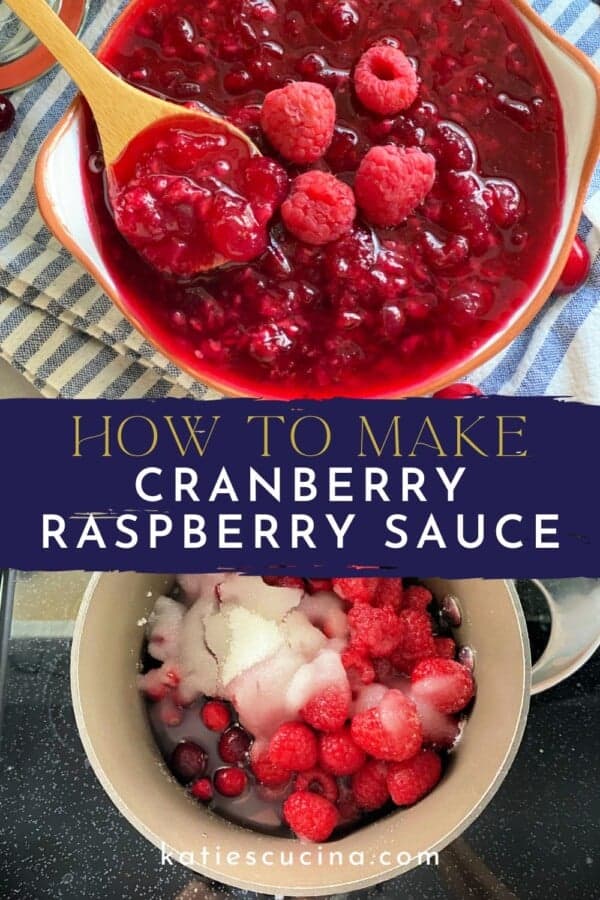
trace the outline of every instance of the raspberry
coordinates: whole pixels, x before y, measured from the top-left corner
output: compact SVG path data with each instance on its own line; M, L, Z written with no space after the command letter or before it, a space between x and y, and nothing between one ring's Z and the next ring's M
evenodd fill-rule
M191 741L182 741L174 748L170 761L171 767L178 780L185 783L198 778L203 775L207 764L207 755L203 748Z
M236 797L242 794L246 788L248 783L248 778L245 771L236 767L221 768L215 773L214 780L215 788L221 795L229 797Z
M411 805L428 793L437 783L441 776L441 758L432 750L423 750L411 759L401 762L391 764L388 771L387 782L388 788L394 803L400 806Z
M267 753L263 754L251 760L250 767L257 781L261 784L267 787L280 787L286 784L289 780L290 776L289 771L273 763L270 759Z
M319 171L310 171L296 177L292 183L290 195L283 203L281 209L282 219L288 231L300 240L313 245L322 245L335 240L350 230L356 214L354 195L350 187L330 174Z
M424 612L432 601L432 594L427 588L420 586L411 586L406 589L404 596L404 608L409 609L418 610Z
M321 766L325 771L337 776L343 776L352 775L360 769L365 761L365 753L354 741L349 728L345 728L335 733L322 735L319 742L319 759Z
M349 691L345 692L336 687L332 686L326 688L311 698L301 711L302 718L315 729L325 732L334 732L342 728L349 715L350 701Z
M469 670L455 660L436 657L428 659L424 659L415 666L411 674L411 680L415 697L431 705L441 712L446 713L454 713L463 709L474 695L474 685L473 678Z
M333 590L333 585L331 579L316 579L308 579L308 588L310 593L315 593L321 591L325 591L329 592Z
M319 794L323 796L332 803L337 803L339 792L336 780L331 774L325 772L320 769L314 769L307 772L298 774L294 781L294 791L311 791Z
M295 722L289 722L280 726L271 739L268 754L271 761L276 765L286 770L299 772L310 770L316 766L318 755L318 745L316 735L307 725Z
M205 703L201 711L201 718L205 726L213 731L220 732L224 731L231 722L231 714L227 705L221 701L217 700L211 700Z
M455 383L444 388L434 393L432 397L439 399L463 399L468 397L479 396L483 395L481 390L475 386L467 383Z
M375 810L384 805L389 798L389 791L387 785L387 764L379 760L368 760L365 764L352 778L352 790L357 803L364 810Z
M357 203L365 215L373 224L383 226L394 226L400 224L423 202L433 185L435 177L435 162L432 156L415 147L404 148L393 145L373 146L364 157L357 172L355 182L355 191Z
M211 780L205 777L206 778L201 778L193 782L190 787L190 793L197 799L203 802L207 802L211 800L213 796L213 788Z
M418 91L418 80L415 70L406 56L400 49L382 44L371 47L362 55L355 69L353 78L356 96L367 109L380 115L388 115L397 113L409 107L415 101Z
M377 657L387 657L393 652L402 640L404 625L391 606L379 608L365 605L356 605L348 612L348 620L350 628L350 647L361 653Z
M456 642L450 637L435 637L434 641L436 656L447 659L454 659L456 655Z
M339 822L339 815L334 805L324 797L310 791L298 791L291 794L283 804L283 816L292 830L299 838L311 841L319 842L327 840Z
M272 145L284 158L294 163L303 165L315 162L324 155L332 140L336 113L335 101L330 91L321 84L306 82L294 82L279 89L271 91L265 97L261 112L261 127Z
M391 660L396 669L409 675L416 663L422 659L435 656L435 647L432 632L432 623L428 614L420 610L411 608L400 611L399 617L403 622L405 627L401 643L391 656Z
M354 649L346 649L342 654L342 664L347 671L350 677L354 674L361 684L367 685L372 683L375 679L375 671L371 662L361 653Z
M389 690L379 705L355 715L351 724L351 735L355 742L366 752L377 759L386 760L402 761L412 756L420 749L422 742L422 729L415 704L398 690Z
M304 589L304 580L301 578L289 576L263 576L263 581L268 585L278 587L287 587Z
M333 589L341 598L346 600L349 604L362 603L366 603L370 604L372 602L378 586L378 580L373 578L334 578L332 581L333 585Z
M252 741L251 736L242 728L238 726L232 726L222 733L218 746L218 751L221 758L224 762L231 763L236 763L241 762L250 748Z
M374 604L379 607L390 606L397 610L403 605L403 587L401 578L379 578L374 598Z

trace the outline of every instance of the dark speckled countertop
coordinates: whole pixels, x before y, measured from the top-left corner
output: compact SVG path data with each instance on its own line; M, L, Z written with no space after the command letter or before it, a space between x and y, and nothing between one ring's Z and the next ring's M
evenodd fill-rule
M204 881L181 866L161 867L159 854L115 810L90 769L79 741L70 702L68 670L69 641L56 639L12 641L0 791L0 898L78 900L216 900L227 897L252 899L257 896ZM441 854L439 867L422 867L381 886L351 896L384 900L478 900L485 897L494 900L563 900L600 898L600 654L569 680L533 700L524 741L512 769L494 800L464 835Z

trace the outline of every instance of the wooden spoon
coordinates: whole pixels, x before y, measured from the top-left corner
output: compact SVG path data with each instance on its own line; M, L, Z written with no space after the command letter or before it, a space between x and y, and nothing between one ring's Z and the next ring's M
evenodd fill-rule
M249 156L260 156L260 151L247 135L224 119L196 109L190 109L146 93L132 86L113 73L98 60L78 39L53 11L45 0L5 0L6 3L52 54L73 80L89 104L97 126L105 163L109 170L115 166L132 140L145 130L161 121L188 119L197 123L195 130L203 123L229 132L247 144ZM216 254L214 260L206 268L213 268L226 260Z

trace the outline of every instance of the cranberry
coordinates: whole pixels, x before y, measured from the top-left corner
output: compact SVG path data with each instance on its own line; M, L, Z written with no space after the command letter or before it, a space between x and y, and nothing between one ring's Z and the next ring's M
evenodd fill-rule
M569 293L578 289L586 280L589 274L591 266L591 261L589 252L583 240L577 235L574 240L571 250L564 268L555 289L559 293Z
M484 316L492 306L493 296L489 286L482 284L472 284L454 288L446 300L446 308L451 321L457 324L468 324L477 318Z
M8 131L13 125L15 117L15 109L10 99L4 95L0 95L0 133Z
M217 252L229 260L242 261L251 260L262 252L266 247L266 236L255 217L251 204L242 198L233 196L222 192L214 199L208 222L208 227L212 243Z
M279 207L289 192L289 177L284 168L273 160L261 157L257 157L248 162L243 173L243 180L245 188L254 208L261 205L268 213L268 218Z
M224 78L224 87L229 93L236 94L241 94L249 90L252 84L252 77L246 69L240 68L229 71Z
M236 797L242 795L248 784L248 777L245 771L236 767L228 767L217 770L214 777L214 782L216 790L223 795L229 797Z
M296 65L296 70L301 76L307 80L318 81L321 75L327 68L327 62L321 55L315 52L310 52L301 58Z
M403 330L405 323L405 313L396 305L389 305L383 307L381 311L382 325L382 333L388 339L392 340Z
M439 270L448 269L466 261L469 254L469 246L468 241L463 235L452 235L444 242L429 232L424 233L423 247L425 255L430 265Z
M441 399L462 399L475 396L482 396L482 392L476 386L466 383L455 383L444 388L438 391L433 394L434 398Z
M233 764L241 762L245 757L251 745L252 741L251 737L247 731L240 726L236 726L229 727L221 736L218 746L219 755L224 762Z
M201 711L201 717L204 724L211 730L219 732L224 731L231 722L231 713L228 705L221 701L217 700L210 700L205 703Z
M181 15L176 15L167 24L164 29L163 36L163 51L168 56L176 56L184 57L192 51L196 41L196 34L194 26L189 19Z
M511 181L504 179L486 179L486 194L489 198L489 206L490 216L495 224L503 228L509 228L518 223L523 217L525 213L525 205L521 194L517 186Z
M202 802L209 802L213 796L213 786L210 778L204 777L193 782L190 787L190 792L194 797Z
M454 123L448 122L441 122L437 128L434 142L435 154L439 165L449 169L459 170L467 170L473 168L476 160L476 152L471 139L466 132Z
M181 782L186 783L203 775L206 769L207 763L207 755L203 748L191 741L182 741L175 747L171 756L171 767L175 775Z
M329 32L335 37L339 39L347 38L350 34L357 26L359 22L359 14L355 6L346 0L337 0L329 10L326 19L326 25Z

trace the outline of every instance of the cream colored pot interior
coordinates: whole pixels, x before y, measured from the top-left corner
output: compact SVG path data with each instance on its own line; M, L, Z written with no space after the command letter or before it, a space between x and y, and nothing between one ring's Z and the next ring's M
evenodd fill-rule
M143 701L135 686L143 639L142 620L152 608L155 596L171 587L172 577L129 573L94 575L79 616L72 650L72 692L77 723L86 752L97 775L112 800L128 821L159 848L163 843L176 857L187 852L196 858L189 868L222 882L247 889L290 896L327 895L367 886L392 877L416 865L419 853L442 849L478 815L498 788L518 748L524 726L529 697L530 663L524 622L516 595L507 582L474 580L458 581L430 580L435 593L450 591L458 596L464 619L455 637L475 649L478 692L467 727L444 778L435 791L412 808L401 810L327 845L346 855L359 848L367 861L362 868L351 865L332 866L238 865L201 865L202 848L220 846L224 858L228 851L245 852L301 847L297 841L263 835L225 821L191 800L167 773L151 733ZM389 850L395 860L399 850L415 858L405 866L379 861L381 852Z

